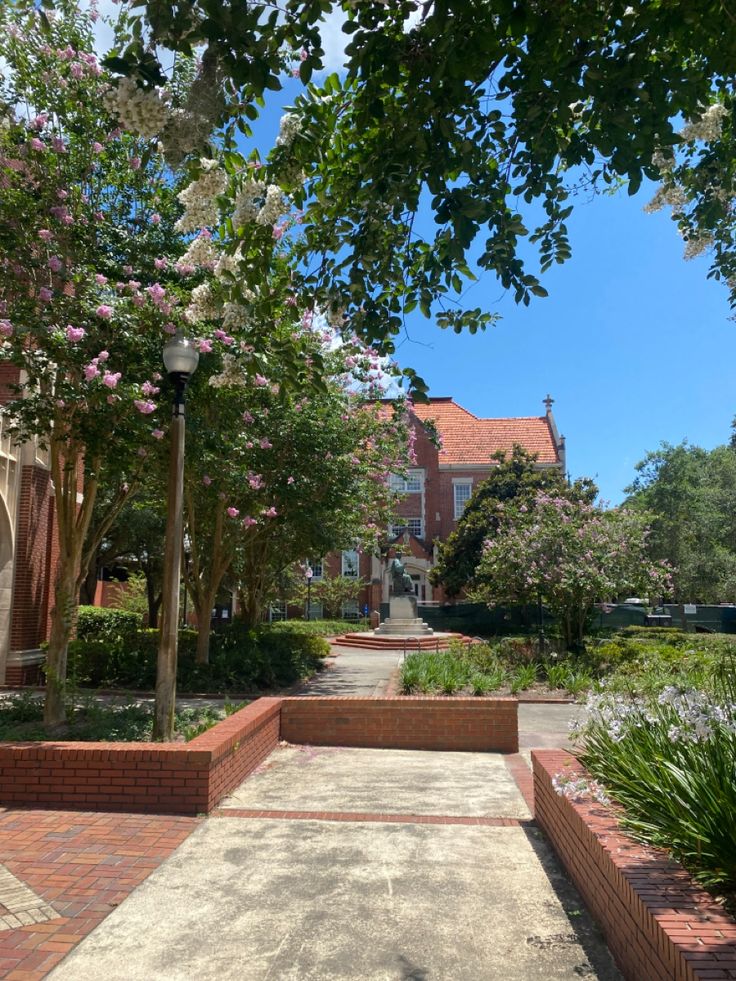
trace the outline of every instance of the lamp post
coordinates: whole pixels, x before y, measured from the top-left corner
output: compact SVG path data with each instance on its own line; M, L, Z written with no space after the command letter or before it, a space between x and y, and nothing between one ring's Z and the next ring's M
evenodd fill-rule
M307 615L306 617L307 621L311 621L311 586L313 575L313 570L309 564L308 564L305 571L305 575L307 582Z
M538 594L538 634L539 654L540 658L544 656L545 650L544 619L542 592L540 587Z
M165 343L163 351L163 362L174 389L174 395L170 435L170 458L164 562L162 615L159 642L153 739L167 741L173 739L178 643L179 600L183 541L183 479L185 436L184 395L187 384L198 363L199 355L191 341L178 332Z

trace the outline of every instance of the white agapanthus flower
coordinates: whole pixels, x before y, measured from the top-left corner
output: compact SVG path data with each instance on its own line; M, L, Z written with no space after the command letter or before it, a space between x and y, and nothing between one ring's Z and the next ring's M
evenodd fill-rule
M202 170L202 175L179 193L178 199L185 207L185 212L175 225L176 230L184 233L196 231L218 223L219 213L216 197L225 191L227 184L227 176L216 160L201 159L200 163Z
M123 128L139 135L146 139L150 139L158 135L167 123L170 111L168 103L169 93L162 89L145 90L139 87L134 78L124 77L119 80L117 87L111 90L105 98L108 109L116 114Z

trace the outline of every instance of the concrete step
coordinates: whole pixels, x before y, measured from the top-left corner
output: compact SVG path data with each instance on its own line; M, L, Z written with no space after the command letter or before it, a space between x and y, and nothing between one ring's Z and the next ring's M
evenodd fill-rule
M392 650L409 652L419 650L446 650L449 646L451 641L458 640L470 643L470 638L458 633L444 633L440 635L417 637L382 636L369 633L357 633L343 635L334 639L334 643L341 646L370 650Z

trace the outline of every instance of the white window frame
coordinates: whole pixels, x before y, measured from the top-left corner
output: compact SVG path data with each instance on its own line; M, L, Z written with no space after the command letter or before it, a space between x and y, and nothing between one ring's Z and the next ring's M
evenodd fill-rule
M319 620L324 619L324 607L322 601L313 599L309 605L305 604L305 609L308 609L308 620Z
M472 479L458 479L453 479L453 506L454 520L459 520L463 513L473 493L473 484ZM467 489L467 497L458 502L458 492L460 488Z
M408 470L406 478L392 473L389 478L389 486L391 490L398 493L407 494L422 493L424 486L424 471L420 469Z
M350 550L343 550L341 554L341 572L342 576L355 579L359 578L360 564L360 556L355 548ZM354 565L352 561L353 555L355 558Z
M345 600L341 605L341 619L346 620L358 620L360 617L360 609L359 602L356 598L352 600Z
M318 581L323 578L324 570L324 560L320 558L318 559L312 559L308 560L308 564L312 571L312 581Z
M421 517L414 516L406 519L406 525L407 529L411 535L419 539L423 538L423 522ZM418 526L418 530L412 530L410 525L411 521L416 523L415 527Z

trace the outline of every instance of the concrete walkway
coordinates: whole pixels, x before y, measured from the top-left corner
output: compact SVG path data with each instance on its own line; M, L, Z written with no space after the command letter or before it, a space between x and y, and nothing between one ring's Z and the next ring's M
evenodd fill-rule
M332 649L337 658L331 664L304 685L298 694L303 695L332 695L377 696L385 693L391 675L398 668L402 656L400 651L369 651L333 645Z
M193 978L245 981L510 981L586 978L614 981L620 977L592 922L537 829L533 825L506 758L487 754L281 747L141 887L90 934L52 973L53 981L189 981Z

